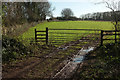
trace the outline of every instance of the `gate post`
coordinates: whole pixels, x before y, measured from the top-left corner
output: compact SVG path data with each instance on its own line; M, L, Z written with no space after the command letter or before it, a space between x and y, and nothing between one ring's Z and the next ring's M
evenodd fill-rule
M37 32L35 28L35 42L37 42Z
M117 31L115 29L115 43L117 43Z
M46 45L48 45L48 26L46 29Z
M101 30L101 45L99 46L103 46L103 30Z

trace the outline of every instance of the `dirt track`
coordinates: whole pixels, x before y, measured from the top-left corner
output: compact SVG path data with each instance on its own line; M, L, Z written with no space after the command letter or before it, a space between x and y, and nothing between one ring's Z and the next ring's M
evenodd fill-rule
M79 50L83 47L92 46L90 45L95 46L97 46L99 42L99 40L86 40L88 41L84 40L80 40L72 42L71 42L68 44L63 45L62 47L68 46L68 48L64 50L62 49L58 49L54 50L54 52L49 53L49 52L44 53L40 53L40 56L39 54L34 56L32 56L26 59L24 59L15 63L8 65L3 65L3 76L1 77L6 78L51 78L57 74L55 73L58 73L67 63L70 59L72 57L76 54L77 54ZM88 42L89 43L84 43L84 42ZM59 78L60 74L58 77Z

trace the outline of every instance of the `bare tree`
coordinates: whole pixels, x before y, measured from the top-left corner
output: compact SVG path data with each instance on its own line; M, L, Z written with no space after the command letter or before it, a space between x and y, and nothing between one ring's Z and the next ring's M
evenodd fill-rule
M118 30L120 25L119 24L119 11L118 13L119 9L119 3L118 5L119 1L113 1L115 0L112 1L108 0L103 2L107 5L105 6L110 9L111 11L112 9L111 19L112 17L112 22L115 28L115 30Z
M119 28L120 27L119 20L120 16L119 18L119 9L118 11L119 7L119 3L118 5L119 1L117 1L113 0L115 1L106 0L108 1L104 1L106 5L106 7L110 9L111 11L112 9L111 19L112 17L112 22L114 26L115 30L115 41L117 44L117 39L116 32Z
M119 9L120 11L120 0L104 0L101 2L95 4L102 4L100 3L104 4L103 3L105 4L107 8L111 10L111 15L110 13L111 17L111 20L114 26L115 30L118 30L120 25L119 23L120 17L119 18L120 13ZM108 14L108 13L107 12L107 14Z
M99 3L104 3L108 9L109 8L112 12L111 13L111 18L113 26L114 24L115 32L115 42L117 42L116 31L119 30L120 30L120 21L119 23L120 19L120 15L119 17L120 13L119 10L120 4L120 0L102 0L104 1Z

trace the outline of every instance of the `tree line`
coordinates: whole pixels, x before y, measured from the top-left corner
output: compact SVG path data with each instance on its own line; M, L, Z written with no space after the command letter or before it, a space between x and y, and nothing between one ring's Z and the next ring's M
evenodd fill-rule
M84 20L96 20L105 21L109 21L113 20L113 12L98 12L96 13L90 13L83 15L81 15L81 19ZM118 19L120 22L120 11L116 11L117 17L118 15Z
M18 24L23 24L27 22L35 22L42 21L46 19L46 16L48 16L51 18L48 20L52 20L54 18L52 14L52 10L53 12L54 8L52 8L50 3L48 2L3 2L2 5L2 25L8 27L6 26L10 26ZM75 17L73 12L70 8L66 8L61 11L61 15L60 17L56 17L57 20L94 20L107 21L116 20L112 18L115 16L113 15L117 15L117 18L119 18L119 19L116 19L120 21L120 16L120 11L117 11L113 13L113 11L109 12L104 12L90 13L83 15L79 18Z
M115 13L114 15L113 11L107 12L101 12L91 13L85 14L80 16L80 18L77 18L76 15L75 17L73 12L70 8L66 8L61 11L61 16L60 17L56 17L56 19L61 20L92 20L105 21L109 21L114 20L115 14L116 15L118 19L116 20L120 21L120 11L115 11ZM52 18L49 19L52 20Z
M23 24L27 22L42 21L46 19L46 16L52 16L52 12L54 9L52 8L50 3L48 2L3 2L2 5L2 25L6 27L9 26L15 25L18 24Z

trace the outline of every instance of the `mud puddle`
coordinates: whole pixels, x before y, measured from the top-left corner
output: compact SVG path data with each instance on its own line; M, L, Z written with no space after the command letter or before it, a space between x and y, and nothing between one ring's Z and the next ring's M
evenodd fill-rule
M66 61L67 64L57 73L56 74L53 78L69 78L73 75L77 68L80 63L83 62L84 59L86 54L89 54L87 53L93 50L94 50L95 47L84 47L76 54L78 55L74 55L74 57Z
M91 51L94 50L94 47L88 47L87 49L83 48L79 51L77 55L75 55L74 59L73 57L73 62L78 63L82 62L84 59L86 54Z

